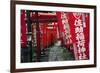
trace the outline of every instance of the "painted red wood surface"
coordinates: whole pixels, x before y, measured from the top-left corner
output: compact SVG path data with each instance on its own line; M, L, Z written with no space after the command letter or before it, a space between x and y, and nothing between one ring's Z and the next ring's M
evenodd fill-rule
M41 48L43 49L52 44L56 42L57 39L60 39L63 45L64 41L64 39L62 39L66 36L62 36L62 35L64 31L64 27L62 23L61 12L56 12L56 16L54 15L39 15L39 19L43 19L48 18L48 16L51 18L55 18L57 16L58 21L57 23L53 23L52 27L51 25L50 27L49 23L39 23L40 30L39 34L36 35L37 42L35 43L37 44L41 42ZM89 49L90 49L89 45L90 41L89 43L90 39L89 41L90 32L89 34L90 30L89 32L90 24L89 26L90 22L90 17L89 13L82 13L84 14L86 26L84 27L83 32L85 39L84 37L85 43L86 52L85 53L88 60L89 58ZM21 46L22 48L26 47L27 43L27 38L26 31L27 33L27 28L25 20L25 10L22 10L21 15ZM75 44L77 45L76 35L75 30L76 26L74 25L75 23L75 17L73 16L73 12L67 12L68 22L70 26L70 31L72 38L71 37L72 41L72 45ZM36 16L33 12L32 17L32 19L36 19ZM56 37L58 37L57 34L57 28L59 33L59 38ZM79 56L78 50L77 51L78 47L76 47L76 51L78 55ZM83 24L83 19L81 14L80 18L82 21ZM40 45L37 45L37 49L38 47ZM38 39L41 39L39 42ZM67 45L68 47L68 44L64 44ZM34 32L35 31L31 32L34 33ZM32 36L34 36L33 33ZM39 35L40 37L37 36ZM34 37L33 40L35 39ZM34 23L33 25L35 25ZM79 58L78 56L78 60ZM51 28L48 28L49 27Z

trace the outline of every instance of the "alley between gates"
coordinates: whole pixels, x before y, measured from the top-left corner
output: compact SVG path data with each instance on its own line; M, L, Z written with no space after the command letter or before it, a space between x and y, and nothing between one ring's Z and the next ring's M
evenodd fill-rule
M67 12L49 11L43 11L25 10L21 10L21 45L21 61L22 63L29 62L41 62L58 61L76 60L84 60L89 59L89 25L89 14L87 13Z
M70 53L72 52L66 49L67 48L62 47L57 44L55 44L55 45L48 48L46 48L46 49L43 53L42 51L41 58L41 62L52 61L61 61L70 60L74 60L74 57L72 53Z

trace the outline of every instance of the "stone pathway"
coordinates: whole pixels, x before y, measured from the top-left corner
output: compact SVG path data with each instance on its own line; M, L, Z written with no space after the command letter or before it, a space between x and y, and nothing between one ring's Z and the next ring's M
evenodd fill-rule
M74 58L73 54L63 47L57 46L53 46L48 48L47 49L44 53L45 54L41 55L41 62L55 61L61 61L74 60Z
M61 47L57 46L54 46L50 48L49 57L49 61L64 61L63 54L63 49Z

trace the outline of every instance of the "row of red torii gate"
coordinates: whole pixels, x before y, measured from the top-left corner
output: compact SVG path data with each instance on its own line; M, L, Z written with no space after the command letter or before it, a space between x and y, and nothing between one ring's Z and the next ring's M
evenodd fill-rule
M90 20L89 16L90 17L89 13L75 12L63 12L47 11L42 11L26 10L21 10L21 49L23 49L28 47L33 48L31 47L35 47L37 51L36 50L37 60L38 61L41 54L41 50L45 49L49 46L53 45L54 44L58 41L62 42L61 43L61 46L63 46L67 49L71 50L74 55L74 59L77 60L85 60L89 59L89 28Z

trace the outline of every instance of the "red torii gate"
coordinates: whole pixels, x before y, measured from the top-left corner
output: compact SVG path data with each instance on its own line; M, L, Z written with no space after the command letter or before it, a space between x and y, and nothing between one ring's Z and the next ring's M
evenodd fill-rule
M23 13L21 17L22 18L21 21L22 22L21 25L22 28L20 29L22 30L21 33L22 34L21 39L21 47L26 47L27 43L27 37L26 33L28 29L28 32L32 32L33 28L32 27L32 23L35 23L36 25L36 34L37 40L36 38L37 44L36 42L37 46L36 44L37 52L37 61L41 60L40 59L41 52L40 41L41 41L40 38L41 40L40 36L41 32L40 31L40 25L39 27L40 23L46 23L57 22L57 16L55 14L51 14L44 11L28 11L27 13L27 9L25 14L25 10L22 11ZM28 27L26 26L30 27L32 28L27 28ZM24 45L23 42L22 41L24 41ZM26 14L26 18L25 16ZM27 25L26 24L27 22ZM31 46L32 48L32 45Z

